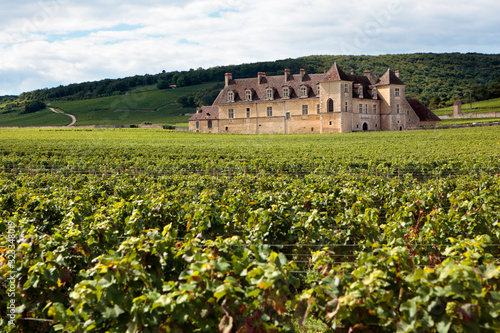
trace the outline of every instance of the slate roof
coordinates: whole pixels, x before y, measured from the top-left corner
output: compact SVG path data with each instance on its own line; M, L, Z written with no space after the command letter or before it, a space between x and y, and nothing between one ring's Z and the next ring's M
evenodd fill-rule
M441 119L437 116L430 110L426 107L419 101L415 99L407 99L407 100L411 107L417 115L418 116L420 121L440 121Z

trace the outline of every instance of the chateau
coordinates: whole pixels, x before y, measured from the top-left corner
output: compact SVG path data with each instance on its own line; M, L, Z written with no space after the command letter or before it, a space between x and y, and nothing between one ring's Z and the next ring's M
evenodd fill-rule
M268 76L261 71L256 78L234 79L230 73L225 74L225 86L211 106L203 106L189 119L189 130L194 132L217 133L270 134L280 133L284 134L301 133L342 133L360 131L402 130L437 123L441 120L416 99L405 99L405 85L400 78L399 71L393 72L389 69L380 79L367 70L363 75L345 74L336 63L322 74L308 74L302 68L299 74L293 74L286 68L284 75Z

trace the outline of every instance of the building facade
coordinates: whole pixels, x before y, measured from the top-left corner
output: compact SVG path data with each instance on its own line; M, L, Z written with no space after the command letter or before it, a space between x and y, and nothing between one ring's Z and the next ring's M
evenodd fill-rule
M318 133L341 133L361 131L402 130L419 127L424 123L429 124L439 122L439 118L419 102L405 98L405 85L399 77L399 71L393 72L389 69L380 79L367 70L363 75L346 74L335 63L330 69L321 74L307 74L302 68L299 74L291 74L289 69L284 71L284 75L268 76L261 71L256 78L234 79L230 73L225 74L225 86L211 106L203 106L189 119L189 129L194 132L217 133L267 134Z

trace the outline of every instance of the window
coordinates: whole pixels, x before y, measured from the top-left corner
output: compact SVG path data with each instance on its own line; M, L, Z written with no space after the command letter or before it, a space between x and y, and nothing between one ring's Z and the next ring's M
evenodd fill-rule
M317 104L317 114L321 113L320 112L320 104Z
M212 128L212 120L208 120L207 125L208 128Z
M234 109L229 109L228 112L228 118L234 118Z
M327 112L334 112L334 101L332 99L328 99L327 104Z
M365 107L365 112L367 115L368 111L368 104L366 104Z
M302 115L308 115L308 105L302 105Z
M287 99L290 98L290 88L288 87L283 87L283 98Z
M358 92L359 98L364 98L363 95L363 87L361 84L358 88Z
M249 118L250 118L251 114L250 108L247 108L246 111L246 117Z
M376 114L377 112L377 106L375 103L373 106L373 113Z
M344 92L347 93L349 92L349 84L344 84Z
M362 113L363 109L363 105L361 104L359 104L358 110L359 108L359 113Z
M229 102L234 102L234 92L232 91L228 91L227 100Z
M395 96L398 97L400 96L400 88L395 88Z
M300 97L307 97L307 87L305 86L301 86L300 89Z
M226 126L225 129L225 131L228 131L228 126Z
M396 111L399 115L400 111L400 104L397 104L396 107Z
M348 102L345 102L345 112L348 112Z
M321 85L317 84L317 90L316 88L317 92L317 96L320 96L320 86Z
M373 99L377 99L378 95L377 93L377 89L374 87L372 90L372 97Z
M272 108L273 107L269 106L267 108L267 115L268 117L272 117Z
M274 95L273 92L273 88L267 88L266 91L266 99L269 100L273 100Z
M252 101L252 93L251 89L246 89L245 92L245 100L248 101Z
M199 129L200 128L200 124L199 121L196 121L196 129Z
M286 112L286 119L290 119L291 117L290 112Z

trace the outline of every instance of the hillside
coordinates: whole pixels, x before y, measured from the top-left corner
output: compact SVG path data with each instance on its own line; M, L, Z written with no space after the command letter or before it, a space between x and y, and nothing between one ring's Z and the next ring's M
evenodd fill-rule
M77 120L77 126L92 125L128 125L153 124L186 127L189 117L183 114L195 112L195 107L184 107L177 101L182 97L192 95L200 91L211 91L217 85L213 83L208 83L193 86L161 90L154 85L137 88L122 95L72 101L57 100L47 102L47 106L59 109L76 116ZM0 114L0 126L63 126L70 123L71 119L64 115L53 113L48 109L32 114L22 114L22 107L9 112ZM221 88L216 88L217 92Z
M36 121L21 114L27 101L39 100L77 116L78 121L77 125L135 125L145 123L169 125L186 124L188 117L180 115L194 112L195 106L211 104L220 89L220 84L224 79L224 73L229 72L236 78L254 77L259 72L263 71L270 75L282 74L287 67L294 74L303 68L310 73L321 72L335 62L346 71L353 69L355 73L360 74L367 68L380 77L388 68L401 71L401 76L407 87L407 97L416 98L432 108L441 108L452 105L456 99L468 100L471 91L473 100L477 101L500 96L500 55L448 53L444 54L421 53L413 54L369 56L313 56L269 62L224 66L178 72L164 72L154 75L137 76L113 80L109 79L38 90L21 94L17 99L10 98L0 102L0 126L26 126ZM44 115L35 115L46 124L50 124L53 116L44 111ZM177 89L169 89L173 85L177 85Z

